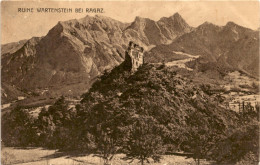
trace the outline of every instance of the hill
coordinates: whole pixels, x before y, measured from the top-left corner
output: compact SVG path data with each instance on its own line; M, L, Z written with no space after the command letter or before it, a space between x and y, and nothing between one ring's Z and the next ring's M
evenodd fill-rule
M190 139L185 140L193 127L199 126L203 129L208 130L209 136L214 136L225 135L228 128L236 126L238 121L238 115L232 110L224 109L217 97L210 95L206 88L192 83L192 80L189 80L175 72L174 68L169 67L157 66L146 64L141 67L134 74L124 71L124 62L123 64L100 77L93 85L88 92L83 95L81 103L87 115L91 116L91 120L95 121L95 125L101 125L105 128L114 122L126 124L135 118L150 117L159 125L162 130L161 134L166 144L173 145L174 150L184 150L189 151L186 145L190 145ZM81 118L85 118L83 113ZM106 124L109 120L110 122Z

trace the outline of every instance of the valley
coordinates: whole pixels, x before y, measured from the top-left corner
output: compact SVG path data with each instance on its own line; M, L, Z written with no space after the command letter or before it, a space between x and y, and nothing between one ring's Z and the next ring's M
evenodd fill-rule
M177 52L173 51L173 53L180 55L188 56L187 57L187 58L183 60L178 60L165 63L166 66L176 66L180 68L184 68L190 71L192 71L192 69L187 67L186 64L188 62L192 62L190 61L196 60L194 59L201 57L198 55L192 55L185 53L181 52Z

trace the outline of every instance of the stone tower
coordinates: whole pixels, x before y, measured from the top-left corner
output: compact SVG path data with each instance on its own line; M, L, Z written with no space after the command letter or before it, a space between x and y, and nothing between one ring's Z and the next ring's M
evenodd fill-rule
M144 59L143 55L144 51L143 47L140 47L140 46L136 44L131 41L130 40L128 48L126 52L125 61L131 69L132 72L138 71L136 70L143 64L144 60Z

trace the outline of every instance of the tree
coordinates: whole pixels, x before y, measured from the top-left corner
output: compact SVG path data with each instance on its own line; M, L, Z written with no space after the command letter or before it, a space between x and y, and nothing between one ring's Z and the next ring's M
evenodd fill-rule
M106 130L102 130L102 128L98 126L99 128L97 132L97 134L95 134L97 149L98 147L99 154L95 156L101 157L104 161L104 165L108 165L112 163L111 162L114 156L117 152L119 148L118 143L117 145L117 140L113 135L113 134L108 127Z
M159 161L161 157L160 155L164 153L165 150L162 139L160 135L160 127L152 117L141 117L137 116L133 121L133 125L131 125L130 130L129 136L125 147L126 153L126 159L131 160L131 162L135 159L139 159L141 164L143 165L146 160L149 164L149 158L152 158L155 162Z
M216 144L216 146L212 152L213 152L214 157L211 158L213 159L220 163L233 163L242 162L242 161L247 159L248 155L253 155L249 157L255 157L256 159L257 160L252 159L250 163L246 163L249 164L256 164L258 163L259 151L259 123L256 121L252 121L252 122L240 128L236 128L231 135L230 135L225 138L223 138L221 142Z
M246 105L243 101L242 108L243 108L242 112L241 117L244 123L245 122L252 122L250 121L257 119L255 118L259 117L259 107L257 107L257 105L254 107L252 106L250 102L249 101Z
M71 147L71 136L74 129L72 129L74 124L75 112L71 109L68 107L68 103L66 102L64 97L62 96L51 106L50 106L47 111L44 107L38 116L37 125L39 129L41 144L47 146L47 147L63 149Z
M10 146L18 146L22 147L29 146L35 146L37 142L37 136L36 129L34 125L34 120L27 110L22 108L18 106L10 111L5 113L2 118L2 138L5 145Z
M259 122L258 118L257 109L255 111L254 108L249 104L247 104L244 108L244 109L243 113L239 113L239 124L228 132L226 136L222 138L219 142L215 144L215 146L212 151L211 158L219 163L223 163L228 164L226 163L239 164L257 164L259 161Z
M190 114L190 116L187 121L188 126L187 131L187 135L188 139L187 143L189 147L189 151L193 153L193 157L195 161L199 165L200 165L200 159L205 158L208 156L209 152L212 148L221 138L221 128L217 128L217 129L213 127L208 123L213 121L211 121L211 120L197 110Z
M189 139L190 143L189 141L190 150L193 154L193 159L194 157L195 162L197 162L197 165L200 165L200 159L204 158L206 157L208 152L214 144L214 143L212 140L212 134L211 130L206 127L202 125L201 126L191 127L189 130L189 136L188 134Z
M122 148L123 141L126 134L126 125L129 116L128 111L124 111L120 109L120 106L117 101L113 100L115 101L108 101L100 102L92 107L91 109L86 108L85 111L85 124L88 128L89 132L94 136L95 142L97 149L98 153L96 156L100 157L104 160L104 164L110 164L110 163L113 159L114 155Z
M38 118L36 122L38 130L39 135L39 144L44 147L49 147L53 148L53 135L55 131L56 127L54 122L53 121L53 117L51 116L46 108L42 108L41 112L39 113Z

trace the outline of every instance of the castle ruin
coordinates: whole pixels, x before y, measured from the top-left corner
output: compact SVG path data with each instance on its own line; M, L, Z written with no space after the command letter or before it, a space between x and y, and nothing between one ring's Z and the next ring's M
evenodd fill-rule
M137 71L138 68L144 63L144 59L143 55L144 51L143 47L141 47L137 44L136 44L131 41L130 40L128 48L126 52L125 61L131 70L133 72Z

